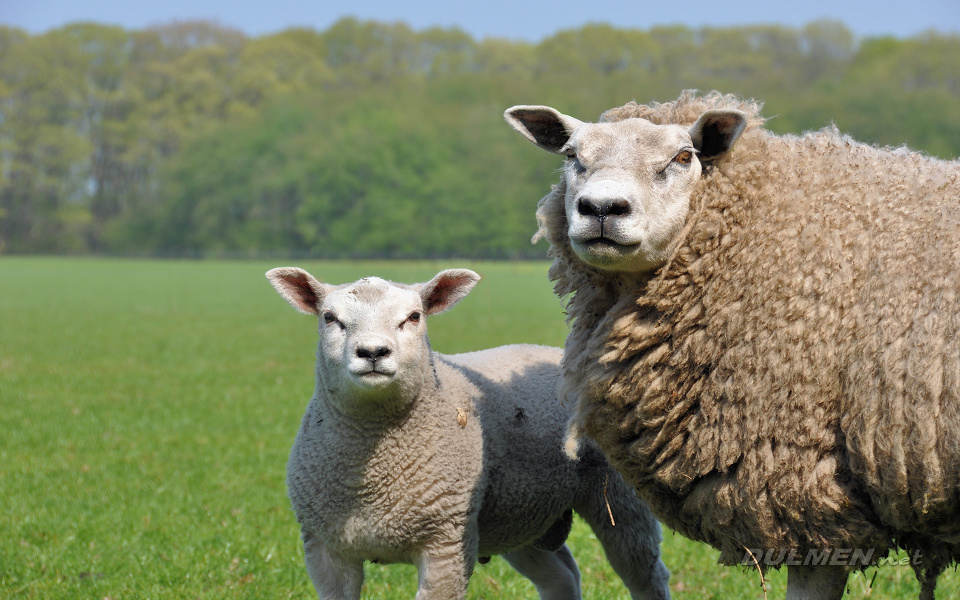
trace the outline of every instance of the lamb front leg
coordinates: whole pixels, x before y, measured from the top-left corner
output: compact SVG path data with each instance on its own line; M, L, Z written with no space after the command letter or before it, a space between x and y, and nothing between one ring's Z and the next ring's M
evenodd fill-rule
M454 543L432 545L424 550L417 563L419 578L419 586L416 600L463 600L466 595L467 586L476 560L476 551L464 548L464 543L458 540Z
M303 529L303 539L307 572L321 600L359 600L364 576L362 561L352 561L344 559L333 552L318 538L311 532Z

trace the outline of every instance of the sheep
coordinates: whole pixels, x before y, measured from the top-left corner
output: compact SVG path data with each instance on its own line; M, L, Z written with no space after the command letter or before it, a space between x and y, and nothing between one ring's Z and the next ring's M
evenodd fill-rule
M909 550L924 598L933 598L938 574L960 558L960 251L960 165L904 149L879 148L854 141L832 127L798 136L765 131L760 103L727 95L686 91L675 101L642 105L632 102L604 113L598 123L585 123L545 106L515 106L504 113L509 125L538 147L567 156L560 183L538 204L539 233L549 240L556 291L567 303L570 330L565 345L561 396L578 404L568 433L568 453L584 435L592 438L666 526L720 550L720 563L787 567L787 599L841 599L849 571L873 565L895 547Z
M542 599L580 599L580 572L566 543L574 510L589 524L634 599L669 599L669 574L658 553L662 535L657 521L595 447L573 462L563 452L563 434L572 409L563 407L557 397L561 349L520 344L450 356L431 351L424 318L456 305L480 278L470 270L445 270L423 285L402 285L373 277L338 286L322 283L300 268L277 268L266 273L271 285L298 311L320 317L315 388L290 454L287 482L291 502L301 527L308 573L321 599L359 599L365 561L414 563L419 570L419 599L463 599L475 562L498 554L533 583Z

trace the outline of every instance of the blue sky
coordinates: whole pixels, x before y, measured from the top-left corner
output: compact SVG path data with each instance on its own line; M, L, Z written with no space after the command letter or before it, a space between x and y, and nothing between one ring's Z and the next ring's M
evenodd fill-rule
M438 0L395 2L363 0L340 2L303 0L258 2L230 0L159 0L147 2L136 0L0 0L0 23L38 33L76 21L93 21L135 29L176 20L209 19L256 36L296 26L323 30L344 15L383 21L404 21L417 30L433 26L457 26L477 38L496 37L537 41L559 30L578 27L589 22L605 22L620 27L648 28L655 25L684 24L692 27L776 23L796 27L821 17L841 20L859 36L895 35L903 38L932 28L951 33L960 32L960 0L847 0L793 0L789 2L753 1L733 2L693 0L680 1L564 0L525 2L504 0L469 2Z

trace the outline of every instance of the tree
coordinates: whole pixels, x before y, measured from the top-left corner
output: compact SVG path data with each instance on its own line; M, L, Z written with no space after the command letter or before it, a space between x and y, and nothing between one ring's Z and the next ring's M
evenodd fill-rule
M86 218L82 203L89 167L89 142L81 132L86 104L83 94L83 78L79 67L83 59L64 31L54 31L42 36L28 38L9 32L4 36L5 49L0 56L0 80L6 92L2 102L3 119L0 123L0 137L3 141L2 187L0 191L0 248L5 252L68 252L83 249L83 242L78 231Z
M764 100L771 130L791 133L835 123L854 137L879 144L906 144L948 158L960 153L960 36L932 33L906 39L878 38L858 40L840 22L818 21L798 29L771 25L725 28L656 27L645 31L595 24L560 32L536 44L499 39L475 40L458 28L415 31L403 23L380 23L346 18L324 31L294 29L253 39L212 22L177 22L138 31L87 23L75 24L38 36L0 26L0 252L208 253L303 252L326 255L451 255L504 256L543 255L526 244L534 226L530 201L550 185L552 157L529 152L500 121L503 109L513 104L546 103L587 120L631 99L643 102L673 100L683 88L715 89ZM520 166L520 176L503 177L504 165Z

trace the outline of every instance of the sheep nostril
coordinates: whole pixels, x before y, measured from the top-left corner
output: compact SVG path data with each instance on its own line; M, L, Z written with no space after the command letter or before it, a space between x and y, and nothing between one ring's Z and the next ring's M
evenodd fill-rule
M606 212L607 216L623 216L628 214L630 210L628 202L624 200L614 200L609 205Z
M610 216L624 216L630 214L630 206L628 201L623 199L618 199L596 200L589 198L582 198L578 201L577 210L580 215L587 216L592 216L602 220Z
M585 216L592 216L600 218L605 215L601 214L602 206L591 199L587 198L581 198L578 202L577 209L579 214Z
M385 346L378 346L372 348L358 347L356 351L356 357L369 360L375 360L391 355L391 350Z

